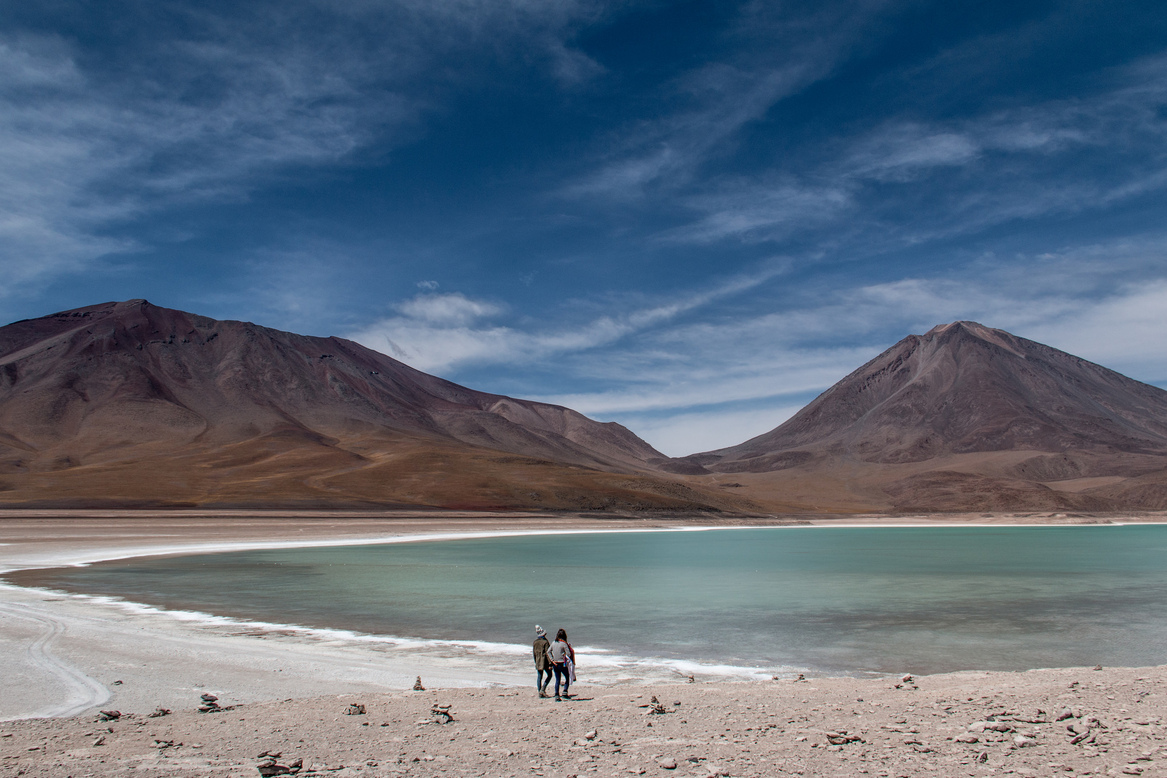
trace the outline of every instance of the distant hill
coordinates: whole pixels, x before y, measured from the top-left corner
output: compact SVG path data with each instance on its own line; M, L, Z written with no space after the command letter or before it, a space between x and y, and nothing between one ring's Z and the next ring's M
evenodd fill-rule
M300 336L243 322L221 321L133 300L76 309L0 327L0 504L81 506L100 505L290 506L309 507L416 505L471 508L638 509L732 509L742 501L688 486L663 471L679 467L619 424L597 422L567 408L475 391L427 374L345 339Z
M686 458L716 473L750 474L743 484L746 494L764 503L822 510L970 511L981 510L1110 510L1167 508L1167 392L1041 344L971 322L957 322L936 327L922 336L910 335L830 388L780 427L739 445Z

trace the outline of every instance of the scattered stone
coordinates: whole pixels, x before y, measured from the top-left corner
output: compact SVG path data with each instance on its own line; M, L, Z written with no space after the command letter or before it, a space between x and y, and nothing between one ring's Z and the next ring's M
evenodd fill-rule
M982 763L986 763L988 760L988 755L987 751L981 751L978 755L975 762Z
M158 707L155 711L147 715L147 717L152 718L160 717L169 715L173 712L169 709Z
M118 720L122 715L120 711L114 710L101 710L99 713L99 720L104 721L111 721Z
M450 711L451 705L438 705L436 704L432 707L431 712L435 721L440 724L446 724L455 721Z
M163 749L173 747L176 743L172 740L163 740L155 739L153 745L154 748L159 749Z
M422 683L420 675L419 677L418 675L412 688L412 690L417 691L425 691L425 688Z
M1128 775L1141 775L1143 771L1143 768L1134 764L1128 764L1121 768L1121 773Z
M831 745L839 746L855 742L863 742L861 737L854 735L849 735L844 729L837 732L828 732L824 734Z
M116 680L111 683L111 685L122 685L124 681L118 680Z
M669 770L673 770L677 768L677 763L675 759L669 758L663 760L659 762L659 766L663 769Z
M1033 738L1022 735L1016 735L1013 739L1013 743L1016 748L1032 747L1037 745L1036 740Z
M1099 664L1092 668L1096 671L1102 671L1103 667Z
M105 736L98 736L94 741L92 745L95 747L105 745Z
M1063 708L1055 720L1060 722L1074 717L1073 711L1069 707Z
M969 733L967 734L961 735L954 738L955 743L956 742L973 744L978 742L978 737Z
M343 712L346 715L365 715L366 709L363 704L354 703L348 705Z

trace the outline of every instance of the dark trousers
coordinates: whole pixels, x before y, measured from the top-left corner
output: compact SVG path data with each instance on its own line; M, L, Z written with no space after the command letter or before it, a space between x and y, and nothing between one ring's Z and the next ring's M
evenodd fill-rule
M552 671L550 666L544 669L537 667L537 689L540 691L544 691L549 684L552 678Z
M568 672L566 662L562 663L552 663L552 668L555 678L555 696L560 698L560 683L562 677L563 689L562 694L567 695L570 682L570 677Z

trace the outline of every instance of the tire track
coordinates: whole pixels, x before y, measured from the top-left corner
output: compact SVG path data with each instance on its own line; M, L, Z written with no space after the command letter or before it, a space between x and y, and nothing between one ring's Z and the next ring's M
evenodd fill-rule
M30 664L51 676L62 684L66 691L64 699L40 710L25 714L21 718L52 718L73 716L104 703L110 699L110 691L103 685L53 654L51 649L54 643L66 630L65 622L24 605L0 602L0 615L11 618L34 622L42 627L42 633L24 648L23 655Z

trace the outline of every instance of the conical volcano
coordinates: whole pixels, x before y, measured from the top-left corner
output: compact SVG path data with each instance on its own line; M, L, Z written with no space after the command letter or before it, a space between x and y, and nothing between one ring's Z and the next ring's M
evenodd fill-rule
M1164 507L1157 476L1167 464L1167 392L1048 346L972 322L961 321L936 327L921 336L909 336L841 380L778 428L736 446L690 457L714 472L759 473L777 496L780 482L799 483L800 497L830 504L833 495L849 495L872 509L931 510ZM806 489L816 476L822 480L822 494Z

